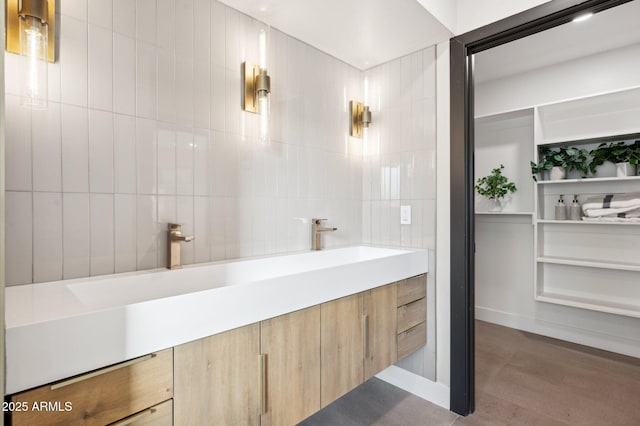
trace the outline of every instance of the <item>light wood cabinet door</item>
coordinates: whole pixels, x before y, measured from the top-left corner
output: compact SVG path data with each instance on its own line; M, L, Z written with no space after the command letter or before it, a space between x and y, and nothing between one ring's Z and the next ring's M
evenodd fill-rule
M260 425L261 372L260 367L260 325L256 323L175 347L174 356L174 369L175 383L174 408L175 424L183 426L194 425Z
M364 376L364 364L363 305L363 295L360 293L322 304L321 309L321 404L323 408L362 383Z
M173 400L169 400L162 403L136 414L109 425L110 426L173 426Z
M365 330L365 347L364 380L367 380L396 361L397 355L397 345L396 341L397 331L397 287L395 283L376 288L365 292L363 302L366 323Z
M14 403L21 402L30 408L26 411L13 411L11 424L15 426L26 425L104 425L118 421L169 399L173 396L173 349L167 349L162 351L91 372L49 385L13 395L11 399ZM35 403L37 406L46 405L40 411L33 408Z
M266 355L266 403L265 412L262 417L262 426L288 426L295 425L320 409L320 305L308 308L261 322L261 337L262 353Z

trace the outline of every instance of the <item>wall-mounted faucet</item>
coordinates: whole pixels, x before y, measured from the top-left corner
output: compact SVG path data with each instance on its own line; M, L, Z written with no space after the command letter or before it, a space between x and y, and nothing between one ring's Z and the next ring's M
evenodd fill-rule
M181 242L190 242L196 238L193 236L186 236L181 233L181 224L168 223L168 262L167 269L177 269L182 268L181 259Z
M312 250L321 250L322 246L322 242L321 235L322 232L332 232L338 229L334 227L325 227L321 226L321 222L328 220L326 219L312 218L312 230L311 228L312 235Z

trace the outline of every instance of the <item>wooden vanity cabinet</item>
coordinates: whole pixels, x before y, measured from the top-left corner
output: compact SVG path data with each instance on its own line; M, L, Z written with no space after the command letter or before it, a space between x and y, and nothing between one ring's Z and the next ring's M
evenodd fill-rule
M397 327L397 283L387 285L369 290L363 293L363 309L365 325L364 360L364 377L365 381L395 362L397 358L397 345L396 341Z
M321 304L321 406L324 407L342 396L362 383L364 378L364 336L363 303L363 294L359 293Z
M174 401L175 425L244 425L248 426L260 424L261 381L260 354L260 325L256 323L174 347L175 396Z
M320 378L321 374L320 359L320 305L300 310L261 322L261 343L262 353L265 358L266 375L265 379L266 385L265 405L263 409L262 426L288 426L297 424L320 409Z
M407 356L426 344L426 275L422 274L402 281L397 284L397 359L399 360Z
M104 425L122 421L127 418L132 421L126 424L152 424L139 422L155 420L153 424L164 424L160 422L155 423L166 410L166 405L162 411L153 407L173 397L173 348L162 351L91 372L59 382L12 395L11 402L23 404L28 410L12 411L11 416L12 426L53 425Z

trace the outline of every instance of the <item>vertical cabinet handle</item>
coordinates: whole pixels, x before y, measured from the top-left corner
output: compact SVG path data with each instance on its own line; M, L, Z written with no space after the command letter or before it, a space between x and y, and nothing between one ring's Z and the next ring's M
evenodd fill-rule
M266 414L267 410L267 391L266 387L267 377L267 354L260 354L261 387L261 391L260 412L262 414Z
M362 318L362 323L364 339L364 355L365 359L369 358L369 317L366 313Z

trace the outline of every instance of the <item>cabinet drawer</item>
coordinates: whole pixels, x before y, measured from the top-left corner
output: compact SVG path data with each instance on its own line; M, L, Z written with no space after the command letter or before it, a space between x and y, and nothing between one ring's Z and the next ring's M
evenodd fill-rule
M43 424L52 425L104 425L118 421L169 399L173 397L173 349L168 349L163 351L145 356L56 383L13 395L10 399L15 402L25 402L30 408L35 404L50 404L47 411L35 411L31 409L12 413L12 426ZM63 410L71 407L68 412Z
M111 424L109 426L173 426L173 400L169 400L155 406Z
M418 276L407 279L398 283L397 298L397 306L401 306L423 298L426 296L426 273Z
M426 344L426 323L422 321L422 323L402 333L398 334L397 339L397 359L399 360L407 356Z
M413 327L426 320L426 297L411 303L397 308L397 332L400 333L405 331Z

